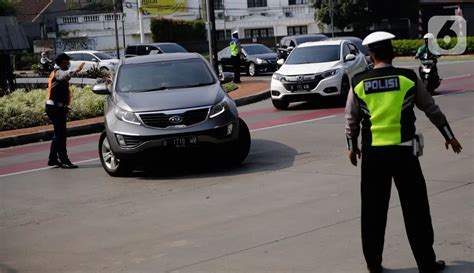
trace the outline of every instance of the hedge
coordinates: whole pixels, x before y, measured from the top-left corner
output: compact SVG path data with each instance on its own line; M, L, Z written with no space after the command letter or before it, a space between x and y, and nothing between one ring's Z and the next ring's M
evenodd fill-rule
M418 48L424 44L424 39L416 39L414 40L393 40L393 44L395 52L398 56L414 56L416 53ZM457 44L457 39L451 39L450 43L446 44L442 39L438 39L438 43L440 47L446 49L452 48ZM467 37L467 48L464 54L470 54L474 53L474 37Z
M201 41L206 40L206 30L205 25L203 21L196 20L192 21L176 20L161 18L159 19L152 19L150 29L151 29L153 41L158 42L178 42L197 41Z
M44 112L45 103L47 95L46 89L36 89L29 92L22 90L16 91L0 98L0 131L10 130L24 128L46 125L50 123L48 118ZM106 96L97 95L92 92L91 86L87 86L83 88L72 86L71 89L73 95L73 99L70 107L71 109L68 119L70 121L75 120L79 120L96 117L103 115L104 108L104 104ZM230 92L238 88L237 84L229 83L224 85L225 92Z

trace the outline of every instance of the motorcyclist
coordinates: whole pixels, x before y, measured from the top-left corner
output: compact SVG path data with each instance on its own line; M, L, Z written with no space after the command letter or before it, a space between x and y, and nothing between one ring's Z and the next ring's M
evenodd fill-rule
M436 73L436 75L438 75L437 71L436 62L437 64L438 55L437 55L430 51L429 46L430 48L429 44L432 43L435 38L433 34L431 33L426 33L423 38L424 40L424 45L420 46L417 51L415 58L418 59L429 60L433 60L434 64L433 70L434 69Z
M52 59L51 61L47 56L47 53L46 52L42 52L41 54L41 58L40 61L41 65L45 66L46 65L52 63Z
M54 69L54 65L52 60L49 59L46 52L42 52L39 66L40 69L39 70L40 75L47 75Z

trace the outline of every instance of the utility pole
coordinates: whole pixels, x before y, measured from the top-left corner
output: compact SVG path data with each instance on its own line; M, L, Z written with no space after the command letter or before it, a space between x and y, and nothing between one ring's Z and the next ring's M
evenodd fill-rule
M137 0L138 2L138 13L139 23L140 39L140 43L144 43L144 33L143 29L142 14L142 0Z
M213 54L212 47L212 35L211 24L209 8L210 7L209 2L211 0L207 0L205 1L206 7L207 26L208 45L209 47L209 58L211 66L215 67L214 66Z
M217 37L215 17L215 9L214 0L208 0L209 2L209 6L208 11L210 14L209 16L212 28L211 29L211 41L212 41L211 45L212 49L212 57L214 61L213 65L215 69L216 72L217 70L217 64L218 60L217 51Z
M125 13L122 13L122 19L121 17L122 27L123 43L124 53L124 57L125 55L126 44L125 31Z
M116 0L113 0L113 11L114 17L115 29L116 47L117 58L120 59L119 39L118 34L117 17L116 4Z
M330 10L331 27L332 38L333 36L334 38L334 23L333 19L334 15L334 3L333 1L335 0L329 0Z

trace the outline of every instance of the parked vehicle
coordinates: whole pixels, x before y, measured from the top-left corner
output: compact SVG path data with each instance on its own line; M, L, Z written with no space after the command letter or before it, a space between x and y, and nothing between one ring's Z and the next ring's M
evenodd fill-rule
M322 41L330 39L325 35L321 34L306 34L304 35L296 35L283 37L280 41L281 42L277 45L278 49L277 48L278 59L283 59L285 60L294 48L303 43L310 42Z
M426 52L424 55L419 58L421 62L421 66L419 68L419 75L425 87L430 94L434 95L435 93L436 87L437 89L440 85L442 80L440 79L437 68L437 58L428 58L428 54Z
M176 43L150 43L148 44L131 44L126 47L125 56L126 58L130 57L146 55L154 54L171 53L184 53L189 52L180 45Z
M84 62L85 64L83 71L86 71L94 67L98 68L105 71L114 71L117 64L118 64L119 60L104 52L88 50L83 51L69 51L65 52L71 59L70 64L71 62L71 69L76 69L80 64Z
M54 64L51 60L51 62L43 63L40 62L37 67L37 71L36 72L41 76L45 76L45 77L50 75L54 68Z
M322 97L338 97L344 102L350 89L350 80L354 75L367 69L367 65L364 54L360 52L354 44L346 40L329 40L327 41L313 42L305 43L295 48L284 63L282 59L278 61L282 66L278 71L273 74L271 84L271 94L273 105L278 109L286 109L291 102L310 101L316 100Z
M260 73L269 72L273 72L277 70L277 54L270 49L266 46L261 44L242 44L241 65L241 71L246 71L247 75L251 76L255 76ZM219 74L225 71L233 71L233 64L231 58L230 48L226 47L218 53L218 66Z
M357 48L357 49L365 55L369 68L373 68L373 64L370 58L370 54L367 47L363 45L362 44L362 39L361 39L357 37L350 36L346 36L344 37L337 37L333 39L336 40L348 40L352 42Z
M112 84L101 83L93 86L93 93L107 95L105 115L105 131L101 136L99 142L99 155L103 167L110 176L120 176L129 174L134 168L137 161L163 158L165 152L175 152L202 147L203 158L210 158L210 148L214 147L220 161L236 164L240 163L247 157L250 147L250 134L247 125L239 118L236 105L223 89L221 83L233 81L232 73L225 73L221 82L207 61L197 53L177 53L175 54L161 54L150 56L141 56L122 60L119 64Z

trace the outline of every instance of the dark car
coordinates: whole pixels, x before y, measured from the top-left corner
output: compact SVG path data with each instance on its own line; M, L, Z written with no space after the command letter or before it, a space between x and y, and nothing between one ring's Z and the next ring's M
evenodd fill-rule
M250 76L254 76L264 72L273 72L277 70L277 54L270 49L266 46L261 44L242 44L241 65L241 71L245 71ZM231 58L230 48L226 47L218 53L218 69L220 74L225 71L233 71L233 64Z
M111 84L100 82L93 87L94 93L107 95L105 111L105 130L99 138L99 154L102 165L106 172L112 176L129 175L138 163L149 164L181 152L195 150L199 152L198 156L213 164L211 159L218 158L221 163L239 164L247 157L251 142L249 130L244 121L239 118L236 105L223 89L222 84L233 80L232 73L224 73L221 82L207 61L197 53L178 53L136 57L121 60L117 67L117 71Z
M277 48L278 59L286 59L289 54L295 47L303 43L309 42L313 42L326 40L330 39L325 35L321 34L308 34L304 35L299 35L289 36L283 37L280 41L279 45L277 45L278 49Z
M176 43L149 43L147 44L132 44L127 46L125 53L126 58L130 57L146 55L154 54L171 53L184 53L189 52L180 45Z
M361 39L357 37L350 36L346 36L344 37L336 37L332 39L337 40L348 40L352 42L357 48L357 49L365 55L369 68L373 68L373 64L371 60L370 59L370 54L367 48L367 47L362 45L362 39Z

